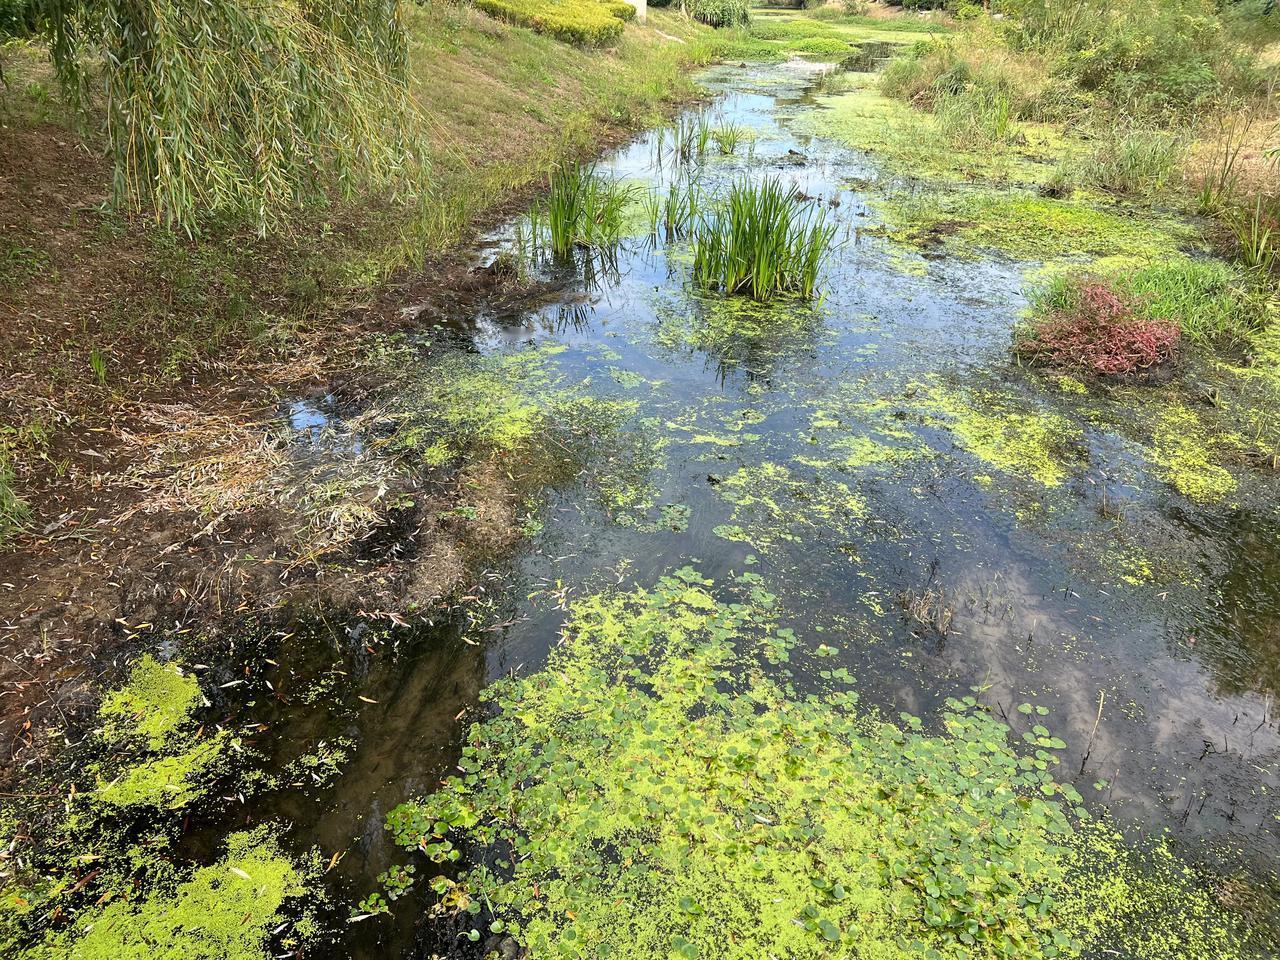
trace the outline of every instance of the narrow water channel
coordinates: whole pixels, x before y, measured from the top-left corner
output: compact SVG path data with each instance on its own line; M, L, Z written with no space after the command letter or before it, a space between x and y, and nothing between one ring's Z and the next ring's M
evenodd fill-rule
M824 270L821 301L763 311L694 293L687 246L635 233L607 255L584 251L571 264L533 257L535 272L558 281L559 294L531 309L462 319L452 332L473 351L496 356L529 353L547 381L617 403L627 443L605 449L611 483L569 484L537 511L537 531L482 616L462 616L397 638L397 656L352 663L362 705L355 712L305 711L278 718L292 739L343 741L352 759L330 787L272 801L301 837L344 855L331 876L358 898L375 875L400 860L382 825L395 803L428 792L456 757L460 716L492 677L538 668L558 638L566 600L608 584L646 585L686 563L715 580L750 568L766 579L803 642L834 647L831 664L851 672L865 704L931 719L944 699L973 691L1011 719L1024 702L1049 708L1047 725L1068 744L1066 772L1091 806L1108 808L1134 835L1170 832L1186 856L1227 868L1270 871L1280 859L1280 730L1273 705L1280 680L1280 521L1273 505L1201 506L1174 493L1154 472L1120 418L1100 414L1091 398L1056 388L1012 362L1008 346L1033 265L993 255L971 260L907 251L876 231L882 191L929 191L858 151L804 132L832 68L795 62L713 68L702 78L712 100L689 114L747 131L731 156L711 151L693 163L702 189L712 195L740 178L775 177L794 185L838 227L839 250ZM601 160L598 173L662 192L691 169L670 156L671 130L651 132ZM410 955L416 903L406 899L395 916L353 924L337 956ZM523 217L491 236L484 257L529 256ZM336 646L358 652L360 639L337 630ZM1136 575L1153 564L1171 575ZM1053 437L1025 429L1048 423Z

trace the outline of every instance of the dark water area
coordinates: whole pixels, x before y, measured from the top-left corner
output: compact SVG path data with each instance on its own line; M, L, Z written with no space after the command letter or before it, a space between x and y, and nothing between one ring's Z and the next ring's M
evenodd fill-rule
M1050 708L1045 724L1068 743L1064 776L1134 835L1171 834L1183 856L1230 870L1272 871L1280 860L1280 730L1274 704L1280 681L1280 517L1268 492L1232 506L1196 506L1159 480L1124 419L1020 369L1009 360L1010 333L1025 302L1028 265L1001 259L922 258L875 234L875 203L855 185L889 175L865 154L796 131L828 69L795 61L784 65L716 68L705 76L712 125L739 124L753 133L748 147L698 163L702 186L714 192L743 177L776 177L797 187L837 225L840 248L825 269L820 303L727 317L724 302L691 291L688 247L635 236L605 260L583 253L573 264L541 262L541 275L561 280L563 295L528 312L459 318L456 334L485 354L544 349L558 377L634 405L630 423L648 453L645 502L634 511L607 509L588 490L558 489L540 513L542 528L474 612L420 628L389 626L376 646L341 624L286 642L298 651L292 672L310 684L336 660L345 672L315 702L263 714L279 767L294 744L343 740L350 759L326 785L299 788L254 813L291 822L298 842L343 855L330 875L336 895L356 900L373 891L376 874L409 858L390 844L382 820L395 803L429 792L455 761L464 717L487 682L510 671L536 671L558 639L567 600L611 584L644 585L687 563L712 579L751 569L763 576L803 643L836 647L831 666L848 668L868 706L933 718L945 699L974 689L1017 729L1022 702ZM352 924L333 956L410 956L420 900L399 901L394 916ZM684 174L652 132L599 162L598 173L661 190ZM1042 423L1067 428L1058 462L1046 464L1035 449L1020 463L1013 443L988 450L992 425ZM516 223L490 237L485 258L522 249ZM318 407L290 412L301 432L324 425Z

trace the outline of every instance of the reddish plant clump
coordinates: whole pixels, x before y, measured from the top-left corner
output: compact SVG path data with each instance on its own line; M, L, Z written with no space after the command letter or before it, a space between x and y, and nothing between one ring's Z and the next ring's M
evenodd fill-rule
M1101 375L1118 375L1145 369L1173 360L1182 336L1178 323L1138 316L1136 303L1099 280L1084 280L1066 288L1058 304L1019 335L1014 349L1017 353L1033 362L1051 366L1087 369Z

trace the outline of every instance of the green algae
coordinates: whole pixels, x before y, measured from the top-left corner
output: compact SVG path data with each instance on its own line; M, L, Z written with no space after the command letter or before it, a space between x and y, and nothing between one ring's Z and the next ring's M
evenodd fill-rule
M99 717L103 722L103 736L109 741L121 743L144 739L149 749L156 751L163 749L189 723L192 713L205 702L196 678L183 674L175 664L159 662L149 655L144 655L133 668L125 685L105 697L99 709Z
M1026 477L1046 487L1058 487L1078 465L1071 450L1079 441L1079 430L1068 419L1057 413L1032 409L994 391L973 388L953 390L938 383L921 390L910 405L930 422L947 429L961 448L987 465L1013 477Z
M1151 455L1161 476L1178 491L1193 501L1204 504L1218 503L1234 494L1238 486L1236 478L1217 462L1222 446L1231 442L1231 437L1212 437L1194 412L1182 405L1172 405L1162 412L1154 428Z
M475 910L491 928L511 934L533 957L725 958L858 956L876 960L1071 957L1099 947L1147 960L1194 956L1249 957L1251 930L1206 894L1170 856L1153 871L1104 823L1088 823L1076 791L1053 780L1061 740L1028 721L1025 753L1015 747L1012 733L971 699L950 700L938 733L908 715L891 724L860 708L843 671L828 671L824 691L798 695L783 664L806 654L793 630L778 627L776 600L752 574L719 587L686 567L648 589L597 594L573 603L562 641L545 670L489 688L494 714L471 728L458 772L433 796L397 807L386 820L399 845L444 864L457 860L461 843L487 851L456 880L432 881L444 908Z
M227 730L199 740L193 739L194 713L206 703L198 680L173 663L160 663L148 654L135 663L125 684L105 696L99 710L101 743L112 754L108 762L91 765L99 781L91 795L98 804L115 812L184 809L203 797L216 779L227 771L227 755L240 746Z
M1132 211L1108 211L1088 204L1008 191L971 190L890 197L877 205L889 236L897 241L924 247L943 245L954 256L976 258L993 251L1018 260L1043 262L1076 258L1103 259L1114 269L1124 264L1142 264L1179 255L1182 249L1200 242L1195 230L1181 221Z
M840 530L867 514L866 501L846 483L819 475L811 477L802 476L786 465L766 461L758 465L743 466L716 486L718 495L733 506L730 521L715 528L714 532L724 539L747 543L762 551L767 550L781 542L802 543L817 530Z
M79 916L70 931L53 936L46 943L23 954L23 960L260 960L270 956L273 943L290 952L301 948L316 932L312 919L291 920L282 912L287 904L310 894L310 882L318 872L313 864L301 865L283 852L267 826L228 837L226 855L215 864L195 870L189 878L172 889L156 888L135 899L121 897Z
M176 666L143 656L122 687L105 696L99 714L99 733L77 745L83 765L97 778L97 785L73 784L64 809L45 813L41 835L22 853L21 870L7 872L0 904L0 950L21 960L101 960L121 958L207 958L211 960L266 960L277 947L289 953L302 948L317 932L316 921L298 900L316 901L310 882L319 876L313 856L301 862L282 853L270 825L229 837L225 855L212 865L184 864L175 857L176 839L185 833L189 816L207 813L211 789L240 764L247 753L231 732L224 729L200 738L195 710L205 703L199 682ZM271 778L238 775L235 788L244 795Z
M824 314L820 309L803 302L783 300L765 304L743 297L701 296L676 302L662 301L655 306L656 325L651 335L658 345L674 353L700 352L710 355L726 367L741 367L755 371L767 370L780 358L810 347L825 333Z
M571 378L555 358L567 348L559 345L544 345L492 354L477 354L446 345L425 358L403 338L381 339L367 361L371 369L388 380L380 400L356 422L380 435L380 443L416 465L460 471L485 461L500 464L512 492L528 504L535 493L557 485L581 482L613 517L631 526L647 523L642 517L655 508L651 474L661 463L666 440L653 429L656 424L637 419L639 399L600 392L590 377ZM649 381L632 379L615 368L607 380L625 392Z
M413 349L402 341L389 340L378 343L370 362L396 381L395 404L379 410L379 416L396 424L392 447L406 453L420 453L428 466L469 455L496 451L510 453L531 445L552 416L552 408L566 398L564 386L549 365L549 359L563 348L551 346L487 357L458 350L446 350L429 362L422 363Z
M121 810L147 808L175 811L185 808L204 796L215 779L225 771L224 757L233 740L229 732L223 731L182 751L144 759L128 765L112 779L100 785L93 794L97 802L107 807Z
M842 75L843 90L818 97L814 107L797 118L797 128L808 134L833 140L872 155L885 164L885 176L907 175L947 183L977 182L1040 186L1053 175L1047 160L1073 155L1083 147L1049 124L1025 123L997 141L980 145L950 136L933 114L925 113L880 92L878 73L852 73Z

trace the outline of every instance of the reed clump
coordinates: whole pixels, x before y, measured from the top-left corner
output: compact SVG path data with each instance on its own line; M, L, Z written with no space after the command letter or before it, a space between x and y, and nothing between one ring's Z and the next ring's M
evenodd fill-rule
M705 288L732 294L745 294L763 302L788 295L806 298L814 296L822 263L833 249L836 228L827 220L825 211L802 202L796 188L771 177L760 182L740 181L731 188L725 201L702 214L692 233L695 282Z

